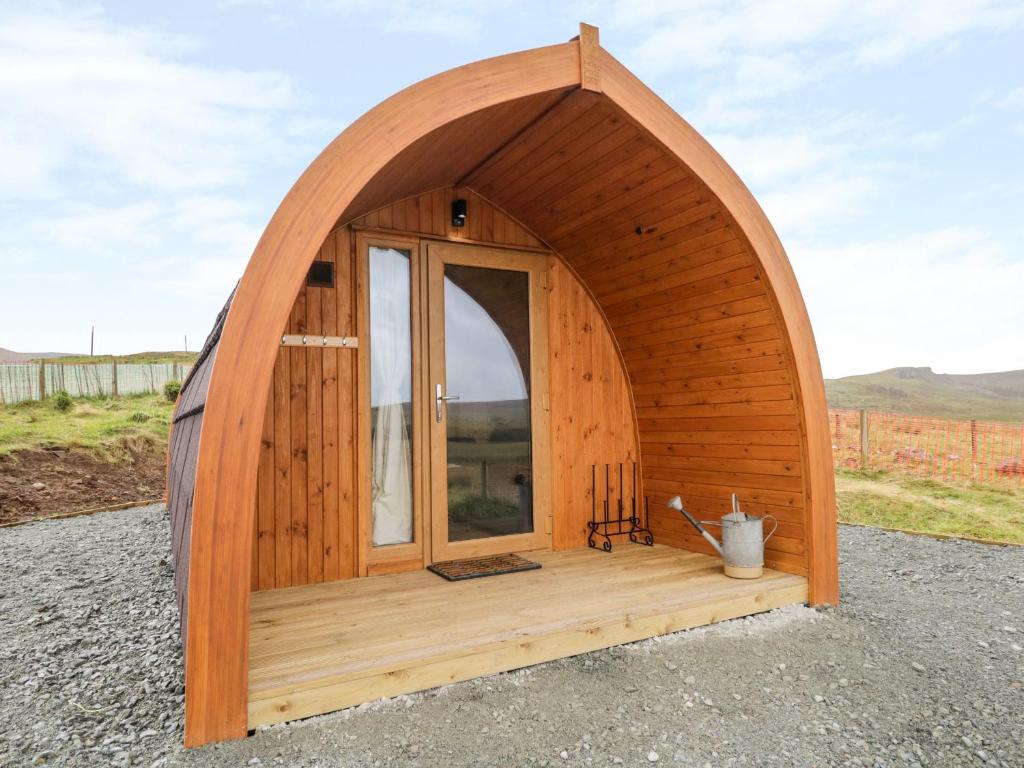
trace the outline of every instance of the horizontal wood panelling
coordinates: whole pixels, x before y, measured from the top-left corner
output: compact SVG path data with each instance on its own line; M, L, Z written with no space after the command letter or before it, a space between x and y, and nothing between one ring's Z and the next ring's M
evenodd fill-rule
M789 416L772 415L770 416L718 416L714 418L688 417L640 418L638 422L641 432L670 432L731 430L749 432L772 431L781 431L793 426L793 421ZM757 434L749 436L756 441Z
M717 200L682 168L662 165L661 148L628 121L615 131L605 112L611 105L569 107L568 99L560 120L557 110L543 121L550 125L524 131L521 148L509 147L491 169L486 163L474 175L487 183L488 196L544 239L576 270L606 316L623 359L636 408L645 490L661 503L678 492L711 520L728 510L728 498L734 490L751 513L767 507L791 511L784 528L769 545L770 557L792 571L806 572L803 517L805 485L801 425L785 332L756 262ZM656 534L679 546L701 548L701 541L676 520L659 513ZM515 173L506 196L499 179L514 163ZM584 421L592 419L589 402L572 409ZM577 134L556 137L555 125Z
M649 200L640 212L647 224L640 223L640 233L636 232L636 226L581 232L562 241L567 253L584 268L598 267L603 260L605 266L615 266L635 258L637 254L663 250L689 237L683 230L694 222L707 218L718 219L723 227L728 224L715 200L695 179L693 183L681 188L681 192L673 195L667 194Z
M635 311L642 311L657 308L664 312L672 312L675 304L733 288L758 282L759 276L755 268L750 264L720 274L660 290L656 282L649 286L649 291L635 298L617 303L601 303L612 316L627 315Z
M752 502L797 509L803 509L802 494L798 491L789 491L782 489L768 489L761 486L758 478L752 478L747 485L732 484L720 477L717 482L704 482L676 477L671 479L650 477L645 469L644 490L652 495L658 494L668 496L681 494L686 502L692 497L705 496L725 498L731 498L731 494L735 493L748 503Z
M676 205L683 210L674 216L675 222L671 229L663 229L648 209L633 212L635 225L631 228L628 221L618 230L615 239L594 242L582 239L569 245L578 254L575 258L580 262L580 273L589 277L601 277L608 269L613 274L628 274L635 268L648 268L679 259L691 259L703 249L735 239L735 235L722 214L693 183L681 187L682 194L676 199Z
M571 137L571 126L590 120L588 113L597 120L609 113L598 96L584 92L573 92L565 98L558 108L542 115L520 133L514 142L506 143L474 170L468 171L468 176L451 181L460 181L486 195L496 192L502 187L505 175L528 163L529 158L537 155L548 156L542 149L549 141L560 142Z
M697 367L702 364L740 361L752 358L771 358L785 355L787 350L784 342L780 338L767 341L762 341L724 346L719 348L703 349L669 355L653 357L630 361L629 366L631 373L635 370L637 374L651 370L662 370L687 366Z
M653 294L661 295L674 288L697 286L704 287L705 281L715 277L748 269L751 261L746 253L740 252L735 254L710 260L702 264L695 264L685 268L680 266L671 274L655 279L649 279L640 284L627 287L616 287L595 292L601 301L611 307L619 303L635 299L645 300ZM658 291L651 291L654 286L658 287Z
M767 356L728 361L710 362L675 366L661 370L630 371L631 378L635 386L648 382L657 381L671 382L681 380L691 376L697 379L727 375L740 375L744 373L771 371L788 371L787 358L783 355L769 355Z
M742 429L730 430L722 430L721 425L708 421L704 421L707 430L693 430L689 431L644 429L641 433L641 444L653 443L686 444L785 446L800 446L800 435L798 431L770 430L747 431Z
M635 395L635 401L638 408L647 407L690 405L716 403L746 403L792 399L792 388L786 384L771 386L749 387L730 389L720 387L696 392L688 389L644 395Z
M631 156L648 148L647 140L637 132L630 133L619 128L614 132L597 140L584 152L565 159L564 154L560 155L563 163L545 175L539 175L531 169L530 174L521 176L521 190L505 184L501 188L501 197L511 207L520 209L527 204L539 207L549 205L559 197L563 184L570 183L577 188L602 172L605 166L600 162L594 162L593 157L602 158L610 154Z
M724 464L713 470L699 470L688 468L673 467L667 468L653 463L649 465L645 464L645 475L652 488L659 487L653 482L658 480L688 482L709 485L723 485L727 487L738 487L769 489L775 491L798 492L803 484L800 476L778 475L757 475L727 471L728 464Z
M559 89L515 99L490 109L477 111L454 120L415 141L395 156L394 161L383 168L360 191L337 220L336 227L372 210L426 190L448 186L480 164L528 127L540 119L567 98L567 91Z
M791 400L774 400L770 401L729 403L707 403L690 405L637 407L637 417L643 422L663 422L667 419L674 420L692 418L715 419L726 417L765 417L785 415L794 415L795 407Z
M756 297L727 302L689 311L674 311L646 321L617 327L616 338L622 343L635 336L657 338L656 333L677 333L679 338L689 338L711 332L706 324L717 323L713 327L719 330L729 330L739 327L746 327L758 313L769 312L774 319L774 312L765 296Z
M683 196L696 189L696 184L683 170L657 159L641 166L636 170L641 180L631 179L621 177L606 190L593 191L587 190L587 195L580 195L578 211L572 215L558 215L558 211L539 211L536 215L540 217L549 216L546 225L549 229L539 229L549 241L557 241L562 237L570 238L587 230L612 232L636 226L633 222L647 210L651 198L656 195ZM530 216L524 211L521 216Z
M609 321L617 334L620 327L630 327L664 318L670 319L675 316L703 310L715 310L722 305L746 299L767 297L764 287L758 280L752 280L746 283L717 290L704 294L700 294L674 300L668 312L662 305L634 306L623 316L616 317L608 316Z
M645 459L645 464L649 468L719 471L726 467L731 471L749 474L764 474L769 475L799 477L801 468L798 460L774 459L756 459L732 457L726 462L722 462L722 457L714 456L696 456L692 454L675 455L655 454L648 454Z
M662 456L670 457L674 456L696 458L709 457L717 459L764 459L800 463L800 451L797 445L778 445L695 442L657 442L646 439L641 444L643 455L656 462Z
M754 323L749 327L741 329L707 334L699 337L679 340L675 343L658 338L645 345L641 345L639 339L623 345L624 358L629 362L656 359L672 359L685 352L704 352L714 349L722 349L742 345L776 340L780 338L780 332L775 322L766 322L769 318L762 316L759 323ZM670 355L666 358L661 358L662 355Z
M584 171L590 167L590 163L583 163L581 159L590 156L602 156L610 152L628 152L628 142L639 140L639 135L621 130L623 120L612 112L591 129L579 126L580 134L585 132L587 145L581 154L574 155L567 153L564 146L558 148L543 159L532 158L528 173L521 173L516 177L501 180L500 191L504 199L522 204L527 201L536 206L550 204L550 197L543 195L552 189L557 190L564 180ZM571 138L563 134L562 140ZM522 165L518 168L525 170Z
M650 394L677 392L696 392L731 388L740 389L791 383L789 373L786 369L774 368L763 371L672 379L643 383L635 382L632 386L635 397Z
M745 247L719 219L709 218L700 218L680 233L692 247L691 251L681 254L672 246L653 252L643 250L644 256L626 262L623 256L614 256L611 265L604 262L587 266L581 273L587 275L588 283L595 292L605 294L617 289L638 287L652 280L663 277L666 268L680 271L745 253Z
M623 216L625 210L644 196L678 185L686 185L689 190L693 185L683 172L657 152L646 150L631 156L623 155L602 174L589 180L570 193L559 196L544 206L533 200L520 208L520 214L543 225L542 230L550 237L569 236L589 226L591 221L611 216ZM643 181L635 181L639 176Z
M645 337L636 338L635 336L620 337L620 344L625 348L631 347L634 343L652 345L688 339L699 339L703 337L730 332L739 332L768 325L776 325L774 314L769 308L743 314L721 315L713 320L702 323L694 323L682 328L677 327L660 330L653 330Z

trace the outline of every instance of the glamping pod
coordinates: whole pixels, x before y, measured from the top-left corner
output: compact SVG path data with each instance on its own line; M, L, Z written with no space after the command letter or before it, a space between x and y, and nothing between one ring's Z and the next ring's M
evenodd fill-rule
M705 140L599 45L597 29L585 25L570 42L471 63L410 86L365 114L333 141L294 184L269 223L181 394L173 421L168 492L186 668L186 744L242 737L257 727L794 603L835 604L838 594L834 492L823 380L806 309L781 243L751 193ZM766 545L764 576L753 580L727 579L712 548L667 502L678 494L695 517L714 521L729 512L733 492L746 512L775 516L779 529ZM447 562L515 554L540 567L510 575L450 582L427 570Z

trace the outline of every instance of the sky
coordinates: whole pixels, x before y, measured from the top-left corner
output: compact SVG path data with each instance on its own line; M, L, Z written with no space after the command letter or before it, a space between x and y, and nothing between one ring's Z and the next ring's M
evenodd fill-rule
M582 19L601 28L601 43L707 137L750 187L783 239L808 304L825 374L830 378L908 364L961 373L1024 368L1024 5L1018 0L740 0L622 0L618 2L367 2L363 0L253 0L69 3L0 0L0 346L22 351L88 351L90 327L95 326L97 354L199 347L277 204L318 151L362 113L403 86L468 61L569 39Z

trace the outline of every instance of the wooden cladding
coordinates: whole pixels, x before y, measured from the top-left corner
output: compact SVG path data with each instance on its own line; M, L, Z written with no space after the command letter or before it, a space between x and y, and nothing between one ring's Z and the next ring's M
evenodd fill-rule
M597 464L637 461L638 457L636 430L628 382L615 345L604 318L591 296L561 260L552 257L550 271L551 289L550 312L552 460L553 464L553 508L557 517L553 545L557 549L586 546L587 524L592 514L591 467ZM617 476L612 479L612 495L616 493Z
M736 235L720 205L683 169L653 163L658 150L640 130L595 95L580 93L543 117L514 144L478 168L469 178L496 197L519 205L516 215L556 233L549 271L553 548L586 546L586 523L591 513L591 466L641 460L641 493L650 496L653 527L658 541L709 553L706 543L664 504L678 493L697 516L714 520L729 511L728 498L735 490L748 512L774 514L780 521L779 532L768 542L767 563L801 575L807 573L802 435L787 347L775 304L744 241ZM351 431L355 422L355 351L282 350L275 371L273 435L264 430L252 588L261 589L349 577L356 574L355 469ZM358 334L353 315L353 231L362 229L540 250L547 245L510 214L468 187L447 187L410 197L362 216L332 234L317 258L335 264L336 289L303 288L297 297L287 332L313 335ZM451 202L467 199L467 225L452 227ZM655 178L634 182L631 173L658 168ZM605 153L584 163L588 149ZM349 387L339 387L335 376L348 377ZM325 302L337 309L325 316Z
M272 388L266 400L258 475L253 560L250 583L253 589L268 589L327 581L355 576L354 506L355 502L354 400L357 350L330 346L281 346L274 369ZM303 286L296 297L285 333L296 336L356 336L351 233L345 228L331 233L317 255L317 260L332 264L335 277L333 288Z
M710 553L708 546L664 502L678 493L699 518L716 519L729 510L729 495L735 490L748 511L773 514L781 520L779 533L768 542L767 562L772 566L800 574L807 574L806 517L803 428L794 390L793 363L780 312L747 243L717 199L701 183L615 105L597 94L581 91L573 94L472 174L466 181L537 233L572 267L597 303L584 311L607 318L629 377L639 435L644 492L651 496L652 523L658 541ZM588 426L624 435L618 412L605 409L601 417L614 423ZM574 405L574 419L586 418L588 403ZM580 517L575 498L569 502L570 518ZM567 343L578 344L581 334L577 327ZM631 447L620 442L613 449L628 452Z
M438 188L402 199L351 220L351 228L556 252L550 270L551 415L553 470L554 547L583 546L590 512L590 466L597 463L642 460L642 491L651 497L652 522L659 541L708 552L706 543L663 506L677 492L697 515L713 520L728 511L728 497L735 490L748 511L773 514L782 522L767 551L769 565L797 573L807 573L806 517L803 428L795 394L791 353L776 302L745 239L716 198L631 119L597 92L582 91L531 102L536 115L511 141L478 162L457 186ZM354 472L349 456L326 431L354 417L353 355L282 350L275 370L274 427L287 437L287 448L265 430L258 509L255 589L353 576L353 543L335 537L353 536ZM358 334L353 325L326 325L352 309L351 234L346 226L333 232L318 259L336 265L336 289L302 289L295 301L288 332L326 335ZM467 200L466 226L453 227L450 206L455 199ZM322 312L326 296L339 308L332 319ZM352 387L338 387L334 375L348 376ZM323 381L323 395L312 390L315 381Z
M599 45L588 31L580 41L538 48L459 67L402 90L355 121L317 157L277 208L246 267L223 329L209 383L196 462L187 593L185 740L189 746L246 733L250 568L269 569L252 534L268 529L267 508L254 526L255 497L275 494L274 531L284 531L288 545L274 539L274 573L301 573L302 550L290 537L317 517L277 522L293 499L326 501L327 489L308 485L324 435L310 432L333 404L311 397L321 416L300 433L288 420L311 398L296 385L312 372L281 363L281 349L273 340L284 332L311 261L334 229L368 212L440 187L470 187L523 224L579 273L615 332L634 391L670 399L651 401L638 425L642 457L677 453L684 466L645 470L644 479L658 504L672 489L698 501L710 515L734 487L752 504L787 512L792 529L769 544L769 563L809 576L809 600L815 605L838 600L834 489L824 387L809 318L783 247L748 189L703 138ZM273 391L275 441L282 423L299 444L282 451L274 441L274 484L254 470L271 449L259 417L267 391ZM778 337L746 338L747 329L771 328L745 316L768 310L773 314ZM661 539L695 547L669 518L663 518ZM714 401L684 402L686 393L751 389ZM175 451L173 471L190 472L186 452ZM790 386L793 412L776 391L762 387ZM800 462L788 475L783 464L737 464L733 461L792 462ZM645 323L661 335L658 342L644 343ZM693 326L719 321L724 325L692 335ZM292 456L309 467L292 473ZM305 547L305 573L309 574L310 546ZM750 300L768 305L744 310ZM799 490L787 476L799 474Z
M260 457L251 585L254 591L349 578L358 574L357 512L358 457L354 437L358 399L356 350L318 344L323 337L364 335L355 312L355 232L365 229L541 251L545 245L517 221L468 188L446 188L427 192L372 212L331 233L316 258L334 265L335 288L302 287L296 297L284 337L293 342L305 337L318 343L281 347L275 367L272 390L267 398ZM552 546L558 550L586 545L586 522L590 516L590 465L635 460L638 454L635 423L627 379L606 321L573 272L557 256L548 258L548 286L553 535ZM450 204L455 198L467 199L468 214L465 228L451 227ZM371 573L384 572L382 565L371 565Z
M545 245L518 222L470 189L449 187L434 190L408 198L371 212L354 220L352 226L412 234L418 234L460 241L541 250L545 250ZM451 205L455 199L467 199L467 217L465 226L454 227L451 220Z

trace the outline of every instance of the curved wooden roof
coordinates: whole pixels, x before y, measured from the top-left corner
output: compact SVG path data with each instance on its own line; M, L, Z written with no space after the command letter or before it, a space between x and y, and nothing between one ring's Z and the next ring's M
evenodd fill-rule
M186 647L186 742L192 744L244 734L252 519L264 401L252 396L269 389L280 333L315 252L334 227L395 200L451 184L472 188L521 221L575 269L609 319L631 379L653 383L682 369L721 372L722 349L740 343L750 348L749 362L725 365L737 374L784 369L783 384L793 389L789 405L779 412L756 403L743 416L722 416L719 429L755 424L768 435L791 435L802 456L796 481L764 494L798 494L809 550L804 554L813 603L835 602L837 595L833 480L824 390L818 358L805 306L781 242L754 198L726 163L691 126L597 44L596 29L582 26L582 39L482 61L445 72L405 89L362 116L333 141L300 177L271 219L241 279L222 330L205 401L192 504ZM684 402L655 397L637 411L640 431L697 430ZM744 318L696 341L685 329L717 320L699 303L695 287L751 304ZM629 344L640 328L649 339L645 345Z

